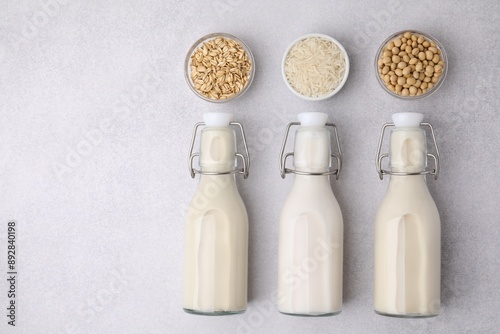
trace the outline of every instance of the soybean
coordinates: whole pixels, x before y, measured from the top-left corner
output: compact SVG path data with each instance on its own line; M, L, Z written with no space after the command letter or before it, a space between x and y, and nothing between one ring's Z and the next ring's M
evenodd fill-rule
M381 56L377 61L379 75L386 87L397 95L408 96L420 96L435 87L443 72L445 64L441 56L441 51L437 46L435 42L430 40L423 36L410 32L406 32L388 42L382 49Z

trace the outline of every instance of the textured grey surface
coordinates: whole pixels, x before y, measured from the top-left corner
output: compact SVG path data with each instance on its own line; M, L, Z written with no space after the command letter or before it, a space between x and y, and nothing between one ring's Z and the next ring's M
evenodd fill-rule
M0 1L0 253L1 277L5 271L6 223L10 218L18 220L19 272L18 327L7 327L4 311L0 312L0 333L299 333L326 332L361 333L498 333L500 325L499 242L499 150L500 4L497 0L392 2L356 1L252 1L229 0L191 1L61 1L4 1ZM402 320L378 316L372 311L373 219L388 182L379 180L373 164L380 127L397 111L420 111L434 125L443 162L440 180L428 182L442 216L442 315L424 320ZM344 311L338 316L318 319L279 315L270 298L277 285L277 218L293 178L280 179L277 162L284 126L302 111L326 111L339 128L344 154L344 175L333 185L345 217ZM249 308L244 315L225 317L204 317L185 314L181 308L183 214L198 182L190 178L185 164L192 127L206 111L233 111L236 119L244 124L252 150L252 168L249 180L238 182L250 215ZM407 102L394 99L379 87L373 72L373 58L378 45L390 34L409 27L430 33L442 42L448 53L449 71L447 80L436 94L423 100ZM218 31L231 33L243 39L252 49L258 65L254 83L243 98L224 105L209 104L195 97L183 80L183 63L186 51L199 36ZM342 92L323 102L303 102L286 89L279 70L283 51L294 38L309 32L329 33L343 43L351 58L351 74ZM0 310L5 310L7 300L5 279L0 280Z

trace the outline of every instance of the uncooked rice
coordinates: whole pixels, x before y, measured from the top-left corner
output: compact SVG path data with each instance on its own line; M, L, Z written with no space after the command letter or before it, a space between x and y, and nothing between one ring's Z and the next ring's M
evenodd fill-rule
M286 57L285 62L285 75L290 85L299 93L307 97L321 97L335 90L340 84L345 75L346 63L342 52L338 45L332 41L322 37L309 37L298 42L291 48Z

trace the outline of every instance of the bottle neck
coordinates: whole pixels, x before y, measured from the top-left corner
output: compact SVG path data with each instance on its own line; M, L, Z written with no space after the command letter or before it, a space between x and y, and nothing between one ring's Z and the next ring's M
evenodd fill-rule
M419 127L397 127L391 132L390 153L390 167L393 172L399 172L414 173L423 172L426 167L426 146L425 131Z
M205 172L218 173L224 173L232 171L236 168L236 140L234 131L228 126L224 126L216 127L212 126L203 128L201 135L201 145L199 163L201 170Z
M320 173L328 171L330 164L330 132L323 126L302 126L297 130L295 138L294 157L294 166L297 171L311 173ZM298 177L302 175L297 175Z

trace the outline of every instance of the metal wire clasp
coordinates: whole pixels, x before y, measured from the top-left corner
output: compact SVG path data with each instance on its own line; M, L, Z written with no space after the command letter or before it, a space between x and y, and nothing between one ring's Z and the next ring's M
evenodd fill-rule
M287 158L295 154L291 152L285 154L286 145L290 130L292 126L299 126L302 124L299 122L292 122L287 125L285 134L280 153L280 173L282 178L284 179L286 175L292 173L300 175L313 175L317 176L326 175L335 175L337 180L339 179L339 175L342 169L341 149L337 129L335 124L331 123L326 123L324 126L331 127L335 138L338 153L336 154L332 153L330 157L336 159L337 163L337 169L329 169L328 171L315 173L311 172L306 172L298 171L294 169L286 168L286 162Z
M236 157L242 159L243 167L239 169L237 168L231 171L225 172L208 172L196 169L193 166L193 162L195 157L199 157L200 153L193 153L196 138L199 126L206 126L205 122L199 122L195 124L195 125L192 137L188 162L188 168L190 172L192 178L194 178L195 174L210 175L242 174L244 179L248 179L250 164L250 158L248 148L244 131L242 124L237 122L230 122L229 125L238 127L241 133L245 154L237 153L235 155Z
M385 123L382 128L377 149L376 164L377 171L381 180L383 180L384 175L427 175L425 174L433 175L436 181L438 177L440 164L439 163L439 152L433 128L430 123L420 123L420 126L424 126L429 128L433 142L435 151L435 155L427 152L426 156L430 158L434 161L434 168L421 171L422 172L393 172L382 168L383 159L389 157L388 153L381 154L381 149L386 129L389 127L393 127L396 125L393 123Z

